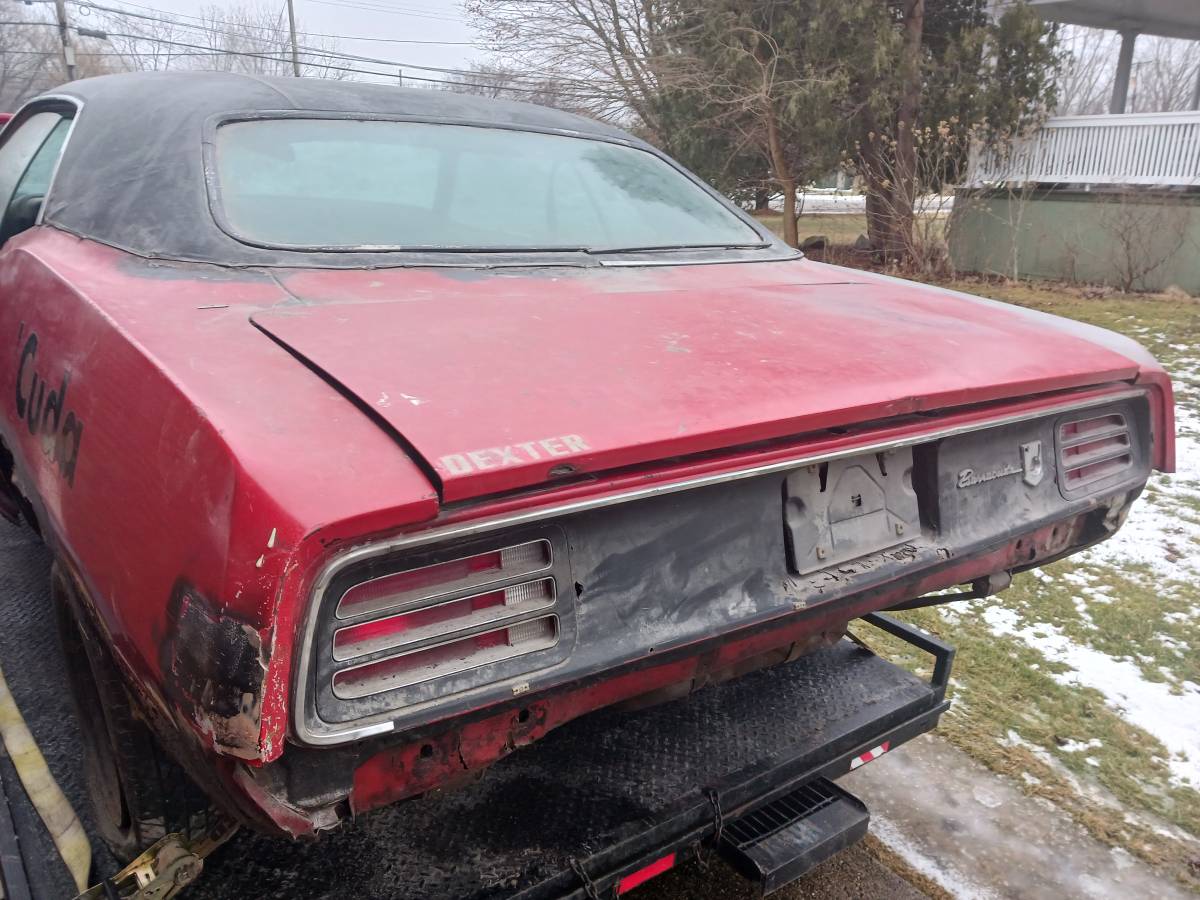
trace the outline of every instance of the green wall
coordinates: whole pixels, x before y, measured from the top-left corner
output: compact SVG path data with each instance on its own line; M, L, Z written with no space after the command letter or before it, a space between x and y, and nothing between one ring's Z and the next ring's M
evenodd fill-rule
M1014 191L960 191L956 196L948 234L952 262L958 271L1057 279L1122 288L1132 283L1132 290L1161 291L1173 285L1193 295L1200 295L1200 196L1166 191L1094 191L1054 190Z

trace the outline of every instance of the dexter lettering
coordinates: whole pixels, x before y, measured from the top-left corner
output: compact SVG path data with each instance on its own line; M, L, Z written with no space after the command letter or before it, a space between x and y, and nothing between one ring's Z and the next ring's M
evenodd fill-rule
M499 447L486 448L442 456L439 461L441 468L451 475L461 475L521 465L565 456L589 450L589 446L582 436L571 434Z

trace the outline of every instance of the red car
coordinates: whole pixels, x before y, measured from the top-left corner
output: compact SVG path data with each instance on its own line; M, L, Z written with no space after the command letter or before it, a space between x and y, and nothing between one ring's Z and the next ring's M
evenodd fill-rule
M459 782L580 714L621 702L663 699L789 659L840 638L851 620L963 583L994 591L1013 573L1069 554L1116 532L1152 470L1173 469L1173 404L1168 376L1135 342L1099 329L991 301L807 260L659 151L610 126L548 109L425 90L225 74L131 74L80 81L26 104L0 136L0 281L2 510L37 527L55 554L54 596L76 672L90 783L104 837L129 856L212 801L239 820L280 835L312 834L356 813Z

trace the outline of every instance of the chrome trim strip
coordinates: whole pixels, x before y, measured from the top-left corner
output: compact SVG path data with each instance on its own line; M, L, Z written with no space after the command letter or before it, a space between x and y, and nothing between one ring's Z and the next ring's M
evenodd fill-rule
M489 665L514 659L557 646L561 636L558 616L552 613L532 617L522 622L506 623L471 635L456 635L434 644L393 654L338 670L332 677L332 691L340 699L358 699L424 683L452 675L456 675ZM490 634L520 625L544 621L551 623L553 638L520 650L520 645L507 647L517 651L506 654L499 652L502 648L497 646L494 653L483 653L486 658L479 660L466 659L466 664L448 668L444 671L423 674L404 680L398 680L386 686L347 695L337 693L337 677L349 675L382 664L466 640L474 636Z
M473 596L478 589L495 585L506 581L536 576L551 569L554 563L553 554L553 544L544 538L510 545L491 550L474 553L410 569L404 569L352 585L339 600L334 612L335 618L340 621L350 621L368 616L406 612L422 608L431 600L452 599L456 593L463 592ZM342 614L341 605L350 590L398 575L418 572L451 562L466 560L489 553L500 553L539 543L545 545L546 564L536 568L506 573L502 567L496 576L472 582L469 577L460 579L457 585L439 590L435 586L432 593L390 604L376 606L347 614Z
M52 197L60 166L70 146L73 135L84 106L83 100L68 95L52 94L34 98L38 100L49 100L71 104L75 110L68 128L67 134L51 172L44 198L35 221L35 226L42 226L45 211Z
M349 565L372 557L448 539L479 535L500 529L619 504L873 452L879 452L954 437L968 433L1105 405L1147 395L1146 388L1130 388L1086 400L1066 401L1032 411L1004 414L968 424L938 428L907 437L859 444L835 452L804 454L769 463L644 487L623 492L432 529L350 549L327 563L314 585L306 615L292 703L292 718L296 739L309 746L330 746L384 733L394 729L396 722L385 719L398 711L320 729L311 728L307 716L307 680L310 673L313 635L320 598L337 572Z
M457 639L493 630L497 624L511 625L523 620L537 618L542 614L557 607L559 597L554 577L542 577L450 599L446 599L410 610L391 613L376 619L367 619L335 629L333 636L332 657L335 662L342 663L375 655L385 658L400 648L419 649L446 641L450 637ZM547 584L547 598L518 608L500 605L427 625L415 627L370 650L363 652L348 653L344 650L339 654L337 639L339 634L366 624L373 624L448 605L530 584Z
M1132 465L1132 448L1127 435L1122 435L1123 443L1119 443L1109 447L1102 447L1084 454L1077 454L1069 460L1064 458L1061 463L1062 468L1068 475L1078 470L1099 463L1108 461L1122 457L1126 457L1126 465Z

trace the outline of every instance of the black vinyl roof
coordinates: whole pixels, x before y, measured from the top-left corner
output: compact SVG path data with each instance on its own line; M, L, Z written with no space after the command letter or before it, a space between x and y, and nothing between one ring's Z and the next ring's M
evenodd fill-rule
M221 231L210 211L205 172L205 142L217 118L312 112L343 116L375 116L569 133L648 146L618 129L583 117L538 106L434 90L321 79L271 78L228 73L158 72L103 76L69 83L32 102L63 96L81 105L43 213L44 223L148 257L238 265L327 265L351 267L401 264L397 253L318 253L251 247Z

